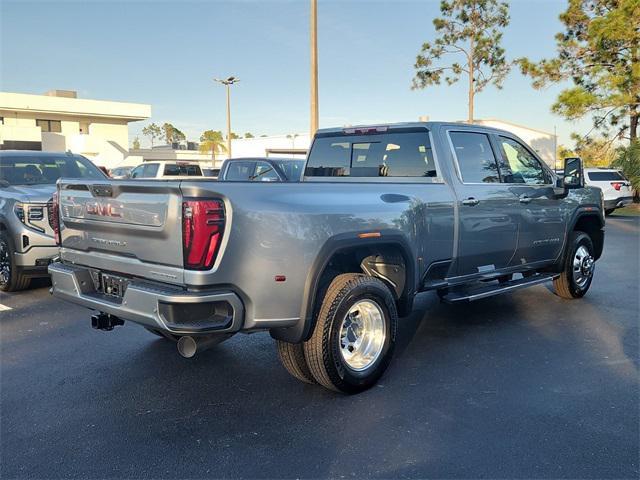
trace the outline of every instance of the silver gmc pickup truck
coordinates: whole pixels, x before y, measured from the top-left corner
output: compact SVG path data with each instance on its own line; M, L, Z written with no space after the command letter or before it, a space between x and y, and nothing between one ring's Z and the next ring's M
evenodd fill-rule
M567 299L582 297L589 289L604 240L604 220L601 190L585 187L580 158L566 161L564 178L560 181L528 145L509 132L471 125L431 122L319 130L314 139L301 182L129 181L59 181L54 222L60 238L60 261L50 265L54 295L94 310L92 327L108 331L128 320L177 343L179 352L186 358L238 332L270 331L283 366L298 380L353 394L372 386L384 372L392 357L399 318L410 313L416 293L434 290L444 302L468 302L553 280L556 294Z
M33 278L48 276L47 267L51 259L59 254L50 217L52 196L56 188L56 181L61 177L84 179L98 179L104 181L107 177L85 157L69 153L32 151L2 150L0 154L0 291L13 292L27 288Z

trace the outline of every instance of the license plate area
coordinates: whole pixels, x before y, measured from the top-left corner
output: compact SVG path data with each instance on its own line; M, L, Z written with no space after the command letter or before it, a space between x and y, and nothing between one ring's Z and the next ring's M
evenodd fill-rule
M129 279L120 276L94 271L92 271L91 274L96 292L98 293L114 299L122 299L124 296L129 283Z

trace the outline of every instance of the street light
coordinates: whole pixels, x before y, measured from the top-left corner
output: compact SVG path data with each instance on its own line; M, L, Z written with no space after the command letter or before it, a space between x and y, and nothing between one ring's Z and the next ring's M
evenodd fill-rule
M220 79L214 78L214 81L222 84L226 86L226 92L227 104L226 102L227 110L227 150L228 158L231 158L231 125L230 102L230 86L240 81L238 78L231 76L225 79Z
M310 105L310 133L312 139L319 125L318 100L318 60L317 37L317 0L311 0L310 25L310 51L311 63L310 67L311 72Z

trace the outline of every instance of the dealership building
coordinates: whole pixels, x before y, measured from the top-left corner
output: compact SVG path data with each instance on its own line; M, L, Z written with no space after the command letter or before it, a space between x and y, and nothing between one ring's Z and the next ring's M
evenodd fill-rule
M146 120L151 117L151 106L146 104L85 99L77 98L76 91L60 90L53 90L41 95L0 92L0 150L18 149L22 150L67 151L84 155L98 165L110 168L121 164L129 154L129 122Z

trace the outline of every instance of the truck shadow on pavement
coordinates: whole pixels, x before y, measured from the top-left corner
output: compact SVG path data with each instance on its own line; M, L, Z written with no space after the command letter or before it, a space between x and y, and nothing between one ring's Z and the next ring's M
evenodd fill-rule
M278 363L273 342L267 334L239 335L190 360L179 357L172 343L140 336L135 341L145 344L119 363L104 367L96 398L117 392L119 415L110 415L110 424L102 426L110 437L126 436L135 445L147 443L146 448L172 449L180 442L198 446L202 456L181 475L206 476L202 467L216 465L216 476L272 477L357 475L386 477L435 475L496 476L493 465L477 468L493 452L527 452L533 443L540 443L537 458L555 458L561 450L565 457L579 451L580 440L567 439L558 429L555 418L574 425L576 408L589 418L580 420L588 431L596 427L599 432L594 448L603 448L617 440L617 422L606 428L598 422L599 407L584 406L587 399L604 395L591 378L610 379L612 373L623 375L623 384L633 385L633 376L617 370L621 362L627 370L629 366L621 356L601 361L613 347L598 337L582 339L583 326L576 319L557 316L559 299L541 297L549 294L541 286L537 290L464 305L443 305L435 295L421 295L412 314L401 320L395 360L377 386L357 396L340 395L293 380ZM553 464L531 459L531 465L516 454L501 458L500 475L510 476L527 471L527 476L560 475ZM358 430L359 444L354 444L341 428L354 416L360 416ZM601 472L595 461L582 461L576 475ZM462 463L456 463L461 450L469 457ZM492 446L483 445L483 439L491 432ZM97 404L96 414L109 406ZM611 331L602 335L627 334ZM593 328L601 328L596 317ZM515 436L514 429L527 433ZM155 432L153 438L143 432Z
M357 396L344 396L294 380L279 364L272 339L265 333L239 335L189 360L179 356L174 343L155 337L132 323L108 333L88 331L88 318L63 320L56 330L49 330L60 342L47 348L35 342L40 335L26 335L4 347L3 383L17 384L29 375L30 393L3 389L3 410L28 412L28 421L6 421L3 433L12 438L11 448L22 453L20 466L9 461L7 476L60 477L71 470L82 477L264 478L357 476L361 477L562 477L568 462L573 462L572 476L607 476L607 467L618 465L609 476L628 477L631 473L628 462L637 439L630 422L637 400L637 371L628 357L638 348L631 332L610 324L595 308L602 298L565 303L539 286L530 290L463 305L443 305L434 294L419 295L413 314L401 319L395 359L377 386ZM103 445L119 445L108 455L86 455ZM49 458L64 459L65 468L52 473ZM154 459L141 467L140 458ZM582 454L588 444L590 456Z

